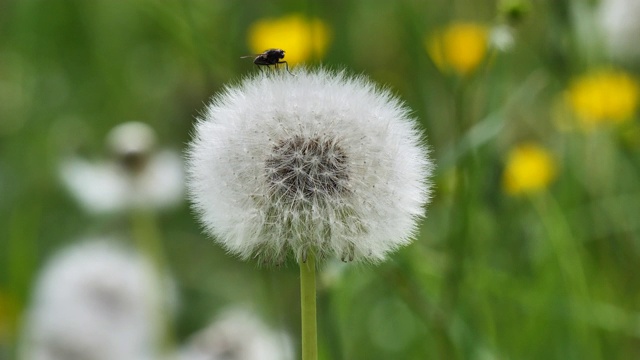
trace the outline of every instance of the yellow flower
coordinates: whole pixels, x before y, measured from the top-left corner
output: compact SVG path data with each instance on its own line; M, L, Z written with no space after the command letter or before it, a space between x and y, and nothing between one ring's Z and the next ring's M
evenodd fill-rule
M487 53L488 45L489 29L485 26L473 23L456 23L444 28L427 37L425 43L427 51L436 65L441 71L446 72L452 71L462 75L467 75L473 72L484 59Z
M511 195L516 195L530 193L546 188L556 176L557 168L556 162L552 155L545 149L535 144L530 143L526 143L518 146L511 151L508 156L506 166L503 175L503 186L505 191Z
M330 31L327 25L319 19L308 19L298 14L293 14L278 18L263 19L256 22L249 28L248 35L248 44L252 52L259 54L270 48L277 48L285 50L286 54L284 60L290 64L294 64L323 57L329 44Z
M634 114L638 105L640 90L638 83L629 75L623 72L609 69L602 69L586 74L574 80L565 93L565 100L577 116L583 128L589 129L596 125L608 123L620 123L630 119Z

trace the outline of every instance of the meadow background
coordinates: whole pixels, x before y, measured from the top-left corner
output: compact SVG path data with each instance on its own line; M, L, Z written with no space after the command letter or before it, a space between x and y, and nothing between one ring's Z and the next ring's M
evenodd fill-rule
M60 182L60 162L73 154L94 162L110 158L103 139L115 125L134 120L149 124L157 133L158 147L183 152L195 120L207 100L226 85L260 69L241 56L277 46L285 49L292 66L298 61L369 75L406 101L424 128L436 165L434 196L416 241L377 266L331 262L320 268L318 290L319 343L321 359L629 359L640 357L640 129L637 110L640 58L613 50L598 23L600 2L575 0L291 1L204 0L66 1L0 1L0 358L13 358L38 272L56 251L92 236L117 236L135 245L137 212L87 213ZM294 264L270 270L232 258L202 233L185 199L171 208L146 212L145 224L158 236L163 267L175 278L180 301L170 329L175 343L180 344L226 306L242 304L254 309L270 326L287 331L295 341L299 334L298 268Z

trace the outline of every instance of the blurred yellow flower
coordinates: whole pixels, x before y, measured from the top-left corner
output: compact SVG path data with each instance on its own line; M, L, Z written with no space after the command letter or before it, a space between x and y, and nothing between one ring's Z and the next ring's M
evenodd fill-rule
M632 118L637 108L640 94L640 88L636 80L624 72L608 69L600 69L577 78L571 83L565 94L565 99L578 118L583 127L589 129L596 125L608 123L620 123Z
M503 175L503 186L505 191L511 195L516 195L534 192L546 188L555 177L557 170L557 165L555 160L549 151L538 145L530 143L526 143L518 146L509 152L505 169Z
M261 53L270 48L277 48L285 50L286 54L284 60L290 64L294 64L323 57L329 44L330 30L326 24L318 19L308 19L299 14L292 14L278 18L272 18L259 20L252 24L248 32L248 44L252 52L256 54Z
M425 43L427 51L436 65L441 71L446 72L452 71L461 75L467 75L473 72L484 59L488 50L489 29L485 26L473 23L455 23L439 30L427 37Z

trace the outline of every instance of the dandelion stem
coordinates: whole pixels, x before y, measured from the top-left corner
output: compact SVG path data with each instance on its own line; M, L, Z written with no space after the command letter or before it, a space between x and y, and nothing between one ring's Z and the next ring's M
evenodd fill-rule
M133 212L132 217L132 230L134 239L137 243L138 249L150 259L153 267L153 271L160 277L154 286L160 294L165 294L167 290L162 279L165 264L164 257L163 247L160 230L156 221L154 214L145 210L138 210ZM158 311L156 315L160 328L159 332L162 337L163 352L171 348L174 342L173 335L171 332L171 320L167 314L163 311ZM157 275L153 274L152 278ZM163 307L163 304L158 305Z
M317 360L317 332L316 309L316 291L315 268L315 257L313 253L309 253L305 262L300 262L300 278L301 300L301 322L302 344L302 360Z

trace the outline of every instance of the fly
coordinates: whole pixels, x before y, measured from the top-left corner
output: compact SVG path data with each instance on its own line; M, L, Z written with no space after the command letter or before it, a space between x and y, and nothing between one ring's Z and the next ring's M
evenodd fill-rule
M255 57L253 63L259 66L269 66L273 65L277 68L279 64L285 64L286 71L290 74L294 76L289 70L287 61L282 60L285 55L285 51L281 49L277 49L269 49L260 54L244 56L240 57L243 58Z

